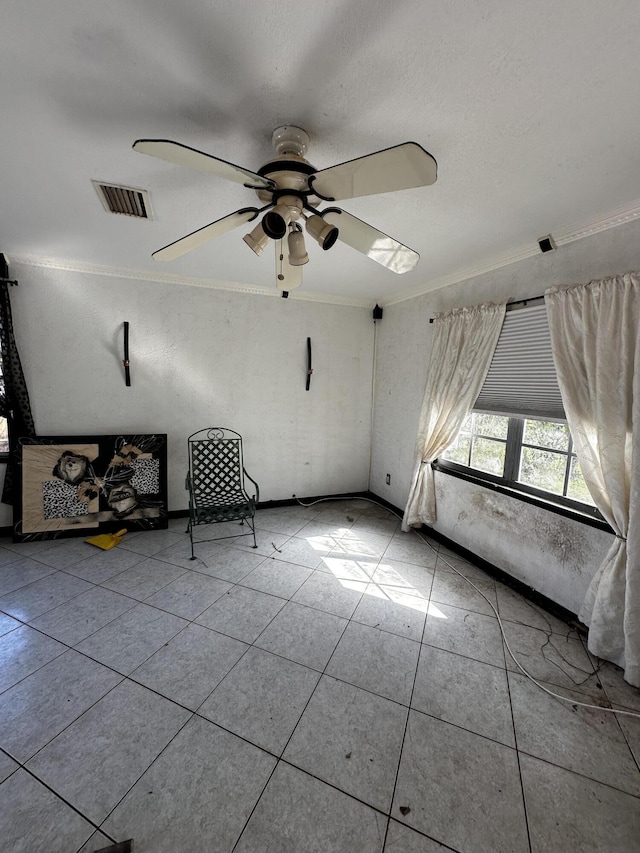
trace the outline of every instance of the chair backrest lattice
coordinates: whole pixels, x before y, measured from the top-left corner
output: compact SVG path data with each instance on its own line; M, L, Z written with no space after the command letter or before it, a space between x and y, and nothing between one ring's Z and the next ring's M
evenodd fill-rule
M213 503L225 504L243 499L244 493L242 439L238 434L228 430L208 429L195 434L189 440L189 455L191 490L196 504ZM204 432L205 438L194 438Z

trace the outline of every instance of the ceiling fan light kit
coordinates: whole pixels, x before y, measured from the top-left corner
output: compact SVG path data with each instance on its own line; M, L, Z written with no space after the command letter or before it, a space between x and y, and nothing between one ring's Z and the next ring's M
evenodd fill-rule
M255 172L170 140L136 140L134 150L180 165L205 171L255 191L263 207L245 207L189 234L153 253L153 258L164 261L174 260L225 233L264 214L262 220L242 239L259 256L270 240L274 240L276 252L276 284L283 296L302 284L302 268L309 260L299 219L304 219L307 232L323 250L329 250L338 239L396 274L402 274L414 268L419 259L418 253L365 222L336 207L318 211L320 203L431 185L437 178L436 160L417 143L408 142L318 171L304 157L310 142L309 134L298 126L286 125L276 129L271 137L276 156Z
M261 221L252 231L243 237L244 242L253 250L256 255L260 256L271 239L265 232Z
M309 257L305 245L303 233L299 225L295 225L290 231L288 238L288 244L289 264L296 266L301 266L309 262Z

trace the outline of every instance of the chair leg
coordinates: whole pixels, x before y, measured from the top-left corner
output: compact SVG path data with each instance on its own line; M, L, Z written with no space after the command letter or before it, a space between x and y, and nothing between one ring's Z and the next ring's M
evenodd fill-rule
M191 518L186 532L188 532L190 536L191 552L191 556L189 560L194 561L197 559L194 553L193 533L192 532L193 528Z

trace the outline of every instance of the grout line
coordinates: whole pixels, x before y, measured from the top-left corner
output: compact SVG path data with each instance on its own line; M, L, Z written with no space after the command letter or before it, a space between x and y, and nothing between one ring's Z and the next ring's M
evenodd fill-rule
M419 653L415 668L413 682L409 699L409 706L406 717L403 735L400 747L394 783L390 800L389 817L391 820L398 782L409 724L409 720L412 710L413 697L422 653L422 644L429 615L428 605L422 630ZM428 604L430 603L435 573L431 577L431 585L429 589ZM389 823L388 821L383 846L383 850L386 846L389 828Z
M518 746L518 739L515 721L514 703L512 698L510 681L505 667L505 677L507 685L507 690L509 698L509 703L516 756L520 785L527 837L530 853L533 853L531 836L528 812L521 766L520 753ZM505 654L505 663L506 661L506 655L503 641L503 654Z

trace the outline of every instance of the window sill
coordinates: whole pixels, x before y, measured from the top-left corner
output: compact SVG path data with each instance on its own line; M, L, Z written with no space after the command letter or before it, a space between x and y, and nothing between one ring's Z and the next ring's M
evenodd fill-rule
M508 496L520 501L534 505L556 514L563 516L614 535L614 531L605 520L586 513L525 492L485 478L471 471L467 471L434 461L432 465L433 470L461 479Z

